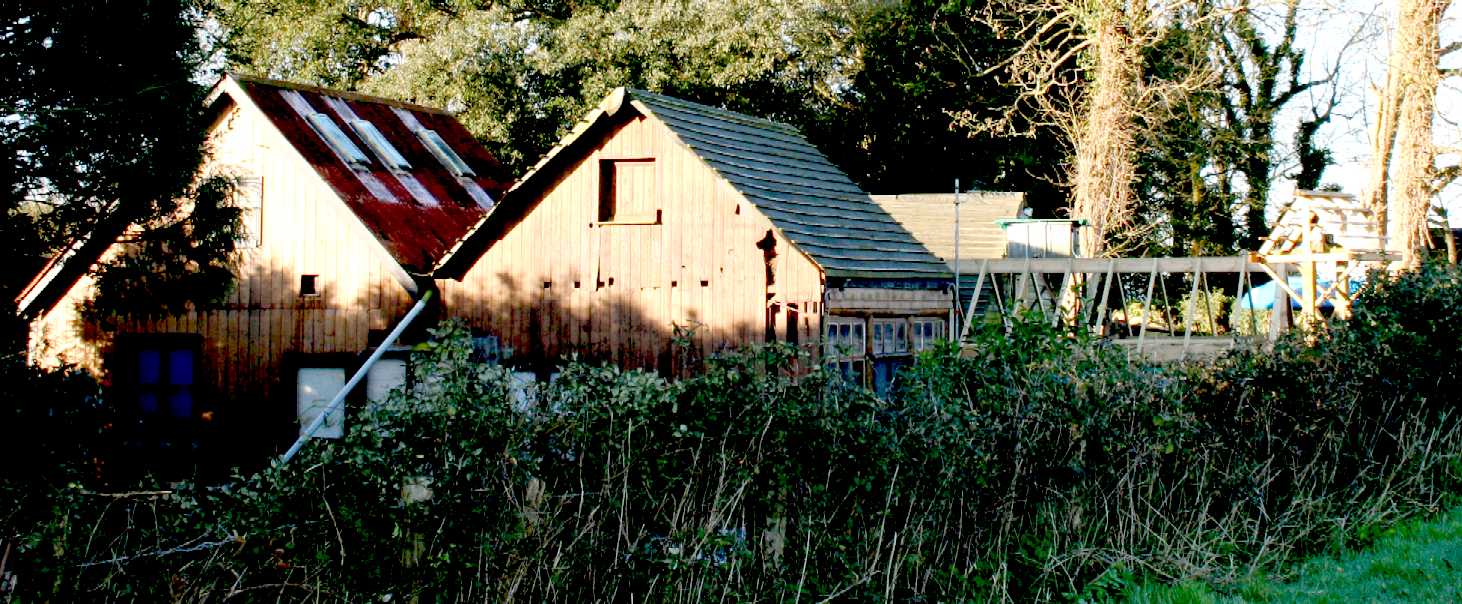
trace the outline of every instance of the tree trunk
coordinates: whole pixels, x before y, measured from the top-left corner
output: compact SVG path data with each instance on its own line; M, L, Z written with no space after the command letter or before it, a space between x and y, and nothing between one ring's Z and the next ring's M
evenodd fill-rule
M1104 255L1109 238L1120 233L1128 224L1132 209L1134 168L1132 155L1134 148L1133 115L1139 67L1138 49L1127 29L1127 15L1122 0L1101 0L1094 5L1086 23L1094 64L1090 95L1077 130L1075 145L1072 216L1091 222L1081 242L1083 254L1094 256Z
M1432 198L1436 151L1433 141L1433 120L1436 112L1435 99L1440 77L1438 69L1440 47L1438 30L1441 17L1451 0L1399 0L1393 49L1398 59L1396 77L1387 80L1399 86L1399 104L1397 112L1395 154L1393 160L1391 207L1396 219L1396 236L1407 267L1420 265L1423 248L1429 247L1428 218Z
M1388 64L1387 82L1384 89L1380 91L1372 139L1372 157L1369 198L1368 204L1374 213L1378 222L1379 235L1386 239L1389 233L1388 192L1391 158L1396 138L1396 123L1400 89L1394 82L1397 76L1399 62L1394 46ZM1392 245L1388 243L1386 249L1394 249Z

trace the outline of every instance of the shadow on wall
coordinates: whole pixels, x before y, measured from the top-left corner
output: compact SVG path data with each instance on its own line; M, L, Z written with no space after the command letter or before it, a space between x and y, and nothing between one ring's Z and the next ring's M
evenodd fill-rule
M294 439L296 427L295 375L303 367L337 367L352 373L414 303L390 276L347 288L330 275L293 273L260 267L247 272L223 300L175 314L90 316L58 305L49 354L65 349L72 362L85 357L107 387L108 406L118 414L117 437L149 470L168 471L156 465L160 461L219 467L262 459ZM432 318L428 313L408 335L412 342L424 338Z
M499 273L495 279L496 288L489 292L470 292L455 281L441 285L446 292L443 316L464 319L475 335L498 337L502 345L513 349L507 364L541 374L549 373L563 358L572 357L591 362L604 362L628 368L651 369L669 377L694 372L706 356L727 349L762 342L764 325L741 321L734 322L716 321L706 310L713 302L709 286L673 282L668 286L638 286L615 283L613 279L591 283L582 281L563 283L544 280L525 283L521 277Z
M260 268L248 272L222 302L170 316L110 316L98 322L78 313L68 318L78 346L97 358L112 409L126 417L116 428L149 469L157 469L156 460L222 468L241 463L248 467L285 447L296 436L296 376L301 368L336 367L351 375L415 303L390 276L347 291L330 275L306 275ZM438 285L445 290L402 338L402 345L425 341L430 328L447 318L462 319L478 336L493 336L513 351L504 364L546 377L568 357L679 376L695 373L710 354L763 341L764 323L714 321L708 310L714 303L709 286L631 287L616 283L522 283L504 274L489 295L470 295L455 283ZM351 404L363 404L365 388L356 388ZM816 338L802 337L801 345L811 353ZM805 318L804 333L816 333L813 321Z

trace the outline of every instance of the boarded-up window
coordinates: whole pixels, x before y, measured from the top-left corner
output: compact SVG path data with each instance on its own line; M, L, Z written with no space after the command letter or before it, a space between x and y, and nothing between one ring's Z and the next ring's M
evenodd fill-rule
M380 358L377 363L371 366L366 377L366 396L367 402L373 404L385 401L393 390L406 385L408 373L408 363L406 358L397 357L393 358Z
M344 368L320 368L300 368L297 373L297 415L302 435L327 407L329 403L343 388L346 377ZM344 433L344 409L342 404L331 411L313 436L317 438L341 438Z
M659 219L658 201L655 192L655 165L652 159L619 159L615 160L600 160L600 183L599 222L657 223Z

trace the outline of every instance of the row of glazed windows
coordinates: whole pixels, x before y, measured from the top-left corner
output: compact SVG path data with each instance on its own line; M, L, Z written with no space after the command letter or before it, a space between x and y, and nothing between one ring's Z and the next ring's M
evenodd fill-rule
M880 356L910 354L930 348L938 339L946 338L946 321L941 318L922 317L906 318L881 318L865 319L849 317L827 317L824 359L831 360L854 360L863 358L869 354Z

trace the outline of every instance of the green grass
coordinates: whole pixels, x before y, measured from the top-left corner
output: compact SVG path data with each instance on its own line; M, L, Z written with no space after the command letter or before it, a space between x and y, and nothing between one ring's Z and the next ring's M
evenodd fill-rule
M1240 586L1230 594L1219 594L1204 584L1192 583L1173 586L1139 586L1128 593L1129 602L1157 604L1211 604L1237 602L1306 602L1348 604L1379 602L1462 602L1462 507L1430 520L1409 522L1389 530L1367 549L1338 556L1312 559L1302 565L1293 581L1282 583L1262 579Z

